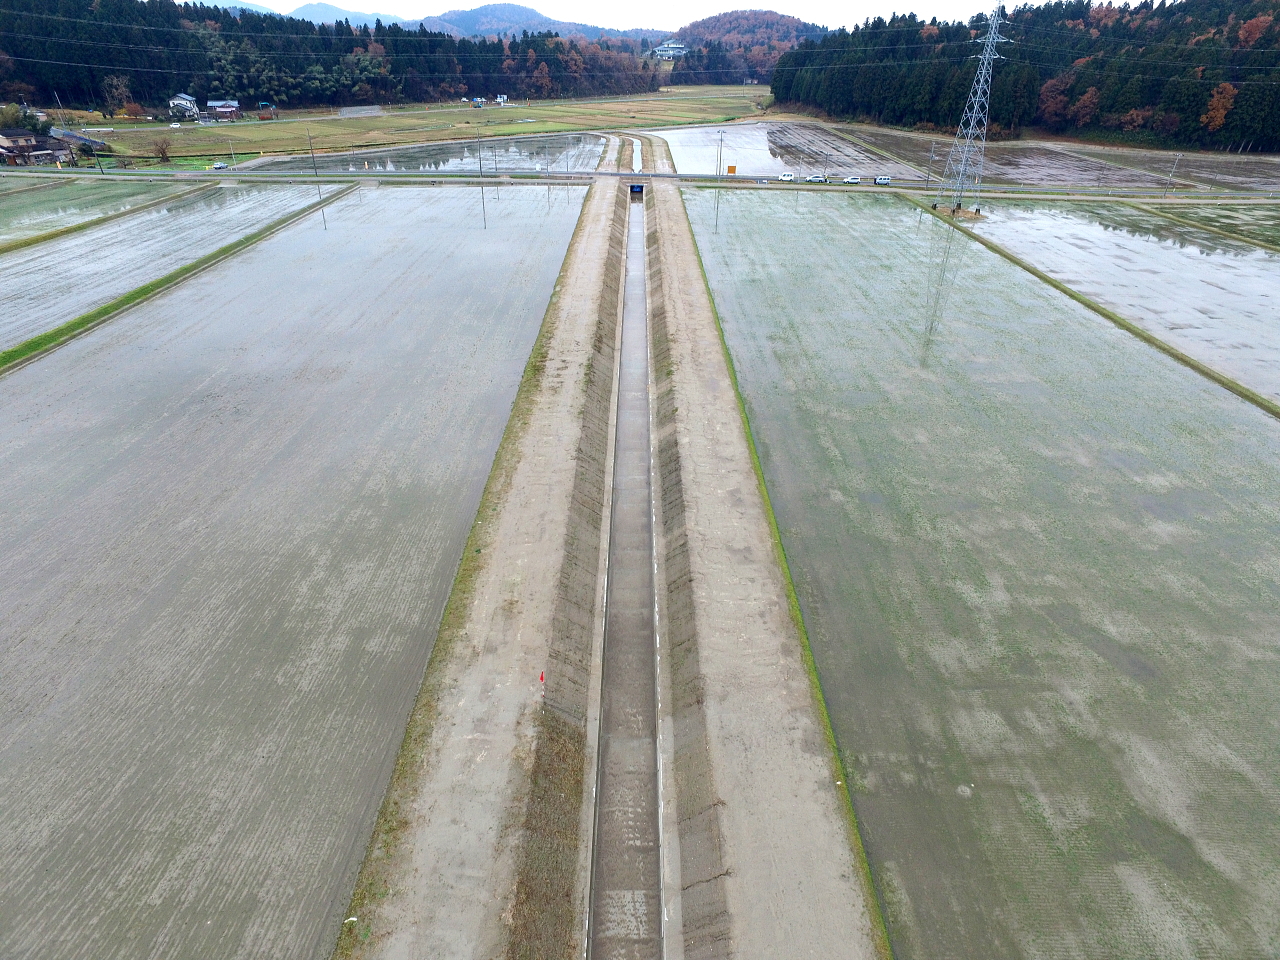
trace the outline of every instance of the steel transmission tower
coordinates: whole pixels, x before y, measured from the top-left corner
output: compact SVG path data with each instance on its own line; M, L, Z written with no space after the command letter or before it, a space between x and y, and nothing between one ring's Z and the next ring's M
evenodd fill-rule
M997 7L991 15L987 36L975 40L983 45L978 68L961 122L950 152L935 204L935 208L947 199L953 212L960 210L967 195L976 201L982 177L988 121L990 88L994 60L1000 58L995 45L1009 40L999 35L999 26L1005 21L1002 15L1003 7Z

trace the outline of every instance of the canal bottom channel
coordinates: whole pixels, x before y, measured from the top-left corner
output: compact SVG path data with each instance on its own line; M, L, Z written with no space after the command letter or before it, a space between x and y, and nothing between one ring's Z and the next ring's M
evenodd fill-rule
M658 777L653 516L651 478L648 323L643 202L629 204L622 340L619 366L613 491L603 655L598 774L588 954L591 960L661 960L663 949Z

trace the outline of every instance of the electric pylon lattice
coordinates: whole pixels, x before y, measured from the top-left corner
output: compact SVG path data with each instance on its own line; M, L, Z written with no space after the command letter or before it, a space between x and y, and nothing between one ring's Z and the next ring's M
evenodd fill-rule
M947 199L953 212L961 210L967 196L976 202L981 185L988 123L989 101L993 64L1000 57L996 50L996 45L1009 40L999 34L999 26L1004 22L1003 7L997 7L991 15L986 36L975 39L984 46L978 57L979 65L959 128L952 146L936 200L935 207Z

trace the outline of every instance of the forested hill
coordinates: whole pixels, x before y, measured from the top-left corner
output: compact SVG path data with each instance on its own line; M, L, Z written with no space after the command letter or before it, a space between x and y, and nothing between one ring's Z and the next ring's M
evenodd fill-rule
M991 121L1006 131L1033 124L1057 131L1114 131L1161 144L1280 151L1280 0L1184 0L1171 4L1146 1L1132 7L1065 1L1017 8L1000 31L1015 42L1001 45L991 90ZM805 42L780 58L771 83L775 99L821 109L835 116L862 117L894 125L929 125L952 130L959 121L976 69L974 38L986 33L986 16L963 23L922 22L911 15L870 21L852 31L835 31L818 42Z
M690 53L674 66L671 83L741 83L745 78L768 84L779 57L803 39L823 37L827 28L772 11L764 10L737 10L696 21L680 29L675 36L689 45Z
M17 0L5 0L0 7L0 103L25 98L30 102L50 106L58 95L66 106L127 108L130 102L160 108L177 92L190 93L202 104L208 99L237 99L253 107L261 100L288 106L426 101L467 96L553 97L633 93L657 88L656 70L639 55L639 42L626 39L593 43L543 33L514 40L470 40L397 25L353 28L348 24L314 24L309 21L242 10L236 16L224 8L163 0Z

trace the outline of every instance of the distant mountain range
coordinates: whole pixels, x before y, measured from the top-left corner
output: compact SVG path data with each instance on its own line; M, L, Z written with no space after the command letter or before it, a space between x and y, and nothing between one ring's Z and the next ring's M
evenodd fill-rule
M398 24L407 29L416 29L421 24L431 31L442 32L457 37L520 35L524 30L533 33L550 31L566 36L581 35L593 40L600 37L626 37L637 39L661 40L671 36L673 31L641 28L621 30L552 19L529 7L508 3L488 4L469 10L453 10L438 16L415 19L405 19L391 14L358 12L337 7L327 3L308 3L290 12L286 16L318 23L350 22L355 28L364 25L372 27L377 19L385 25ZM233 11L241 9L270 14L276 12L252 3L243 3L226 7Z

